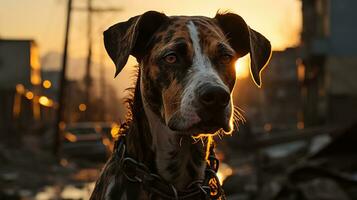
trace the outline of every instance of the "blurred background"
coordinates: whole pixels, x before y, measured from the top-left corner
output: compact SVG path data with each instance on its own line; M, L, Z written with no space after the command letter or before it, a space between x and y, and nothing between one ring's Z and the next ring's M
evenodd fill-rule
M102 32L112 25L149 10L161 11L168 15L201 15L213 17L218 10L235 12L243 17L250 26L271 40L274 52L270 64L263 72L263 85L261 89L255 86L249 74L249 56L244 57L236 63L237 82L234 91L234 104L242 109L245 119L231 137L217 138L218 146L217 154L221 162L219 177L230 199L244 200L263 199L335 199L342 200L357 199L357 53L356 0L233 0L221 1L187 0L173 1L153 0L149 2L142 0L125 1L115 0L0 0L0 199L88 199L100 169L112 151L113 137L120 129L120 123L125 120L126 108L123 99L129 94L125 89L133 85L136 61L131 56L123 72L114 80L115 67L104 50Z

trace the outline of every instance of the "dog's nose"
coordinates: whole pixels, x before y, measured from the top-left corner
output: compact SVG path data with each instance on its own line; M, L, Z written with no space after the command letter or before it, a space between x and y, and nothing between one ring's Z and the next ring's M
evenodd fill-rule
M216 86L211 86L204 89L204 90L200 92L199 96L199 100L202 105L207 108L221 108L227 106L230 100L230 93L225 90L224 88Z

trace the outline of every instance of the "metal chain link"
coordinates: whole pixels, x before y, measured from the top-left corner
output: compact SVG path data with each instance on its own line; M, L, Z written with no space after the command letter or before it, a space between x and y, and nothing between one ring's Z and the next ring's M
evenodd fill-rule
M210 155L208 158L208 163L207 168L205 171L205 180L196 180L192 182L186 187L186 191L180 191L186 195L179 195L178 191L173 185L168 183L158 175L151 173L148 167L144 164L136 161L135 159L125 156L126 147L124 143L123 139L118 139L115 144L115 156L119 156L120 168L123 174L127 180L134 183L138 183L142 184L147 187L151 191L162 197L169 199L182 200L202 194L205 200L217 200L223 198L222 194L222 189L218 178L216 173L218 170L219 164L219 160L215 157L213 149L210 150ZM151 187L147 182L154 182L154 181L158 184L164 185L170 190L172 194L167 194L167 192L159 190L158 187ZM128 173L128 169L134 171L135 176L131 176Z

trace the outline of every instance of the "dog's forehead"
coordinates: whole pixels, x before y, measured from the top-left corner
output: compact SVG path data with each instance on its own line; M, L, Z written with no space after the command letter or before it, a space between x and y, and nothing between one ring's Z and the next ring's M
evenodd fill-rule
M191 22L195 25L197 30L202 38L211 38L224 39L225 36L215 20L215 19L210 18L202 16L170 16L168 24L164 26L157 32L156 37L160 39L162 43L166 44L173 40L177 38L183 38L189 41L190 37L189 30L187 25Z
M191 21L196 24L208 27L212 27L212 28L217 26L215 19L209 18L210 17L198 16L171 16L169 22L170 20L170 24L175 27L185 26Z
M202 48L209 51L219 43L226 43L228 47L229 45L226 38L215 19L201 16L170 16L168 23L164 24L153 36L152 41L153 47L151 51L152 58L154 58L166 49L169 49L174 46L180 43L185 43L188 48L188 54L192 56L192 40L190 31L189 24L193 24L195 27L195 29L198 33L200 44Z

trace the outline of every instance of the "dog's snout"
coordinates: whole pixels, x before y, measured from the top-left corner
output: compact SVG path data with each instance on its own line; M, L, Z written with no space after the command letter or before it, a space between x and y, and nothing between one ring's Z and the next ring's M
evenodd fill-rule
M221 108L227 106L229 102L230 98L230 93L225 90L224 88L216 86L211 86L204 89L204 90L200 92L199 96L199 100L202 105L206 108L215 108L213 107Z

